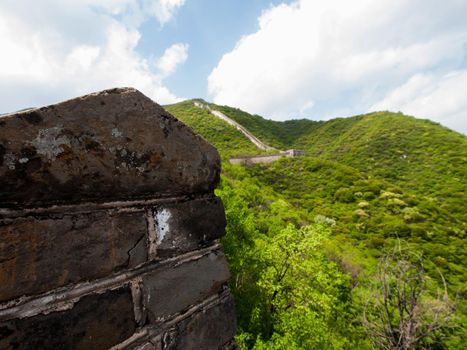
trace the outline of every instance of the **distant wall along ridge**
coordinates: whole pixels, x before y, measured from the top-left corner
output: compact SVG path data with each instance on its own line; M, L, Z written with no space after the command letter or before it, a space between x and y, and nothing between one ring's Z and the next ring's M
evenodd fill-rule
M267 145L261 141L244 127L220 111L214 110L208 105L195 100L193 101L194 105L200 108L208 110L211 114L223 120L234 127L241 132L257 147L262 150L271 151L277 150L273 147ZM269 163L279 159L283 157L292 157L301 156L305 154L303 150L294 149L290 149L285 151L281 151L277 154L261 155L255 156L235 157L229 159L230 163L235 164L244 164L265 163Z
M236 322L232 297L228 288L229 270L219 239L225 232L225 216L222 201L212 193L220 177L220 158L214 148L148 98L130 87L103 91L50 106L7 115L0 117L0 349L136 349L140 350L181 349L235 349Z
M275 150L275 148L267 145L261 141L244 127L232 119L221 112L216 110L212 110L209 105L204 104L198 101L193 101L194 105L200 108L208 110L211 114L223 120L234 127L241 132L254 144L260 149L265 150Z

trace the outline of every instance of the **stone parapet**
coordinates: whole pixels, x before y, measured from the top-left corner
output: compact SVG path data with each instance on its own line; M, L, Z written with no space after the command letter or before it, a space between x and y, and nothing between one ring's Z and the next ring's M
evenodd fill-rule
M2 116L0 122L0 199L3 206L38 206L74 202L95 201L104 202L140 198L168 197L178 195L194 194L212 191L217 184L219 178L220 160L217 152L214 148L154 102L136 90L126 88L109 90L74 99L50 106Z
M225 234L225 216L222 201L212 193L219 180L220 160L215 149L155 103L134 89L125 88L109 90L46 107L0 117L0 349L229 349L237 347L233 341L236 329L233 301L227 286L230 271L218 239Z

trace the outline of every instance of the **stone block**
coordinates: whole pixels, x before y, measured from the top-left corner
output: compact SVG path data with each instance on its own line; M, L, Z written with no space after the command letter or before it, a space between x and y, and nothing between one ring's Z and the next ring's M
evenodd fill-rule
M143 284L142 288L144 306L148 313L150 321L156 321L160 318L180 312L192 305L200 302L209 296L214 294L222 290L222 286L226 283L230 275L227 262L224 255L221 251L215 251L197 260L191 261L169 269L157 271L146 275L142 278Z
M165 206L155 210L154 215L156 226L156 233L157 257L163 257L174 256L204 246L210 242L221 237L225 234L226 219L222 202L217 196L209 198L197 199Z
M142 344L134 346L130 345L130 346L124 348L124 350L167 350L167 347L166 347L162 338L162 335L158 335L153 337L148 341Z
M9 349L26 350L39 349L43 350L50 349L56 350L61 349L92 350L107 349L121 342L132 335L136 328L133 312L133 307L131 293L128 288L121 288L104 294L85 296L74 305L71 309L63 311L21 319L12 320L0 323L0 349Z
M130 347L124 350L126 350L148 350L163 350L162 344L160 342L155 344L152 342L149 342L145 343L136 347Z
M61 203L139 199L183 195L212 191L218 183L220 170L220 159L216 149L150 99L134 89L122 88L103 91L42 108L28 110L0 117L0 206L9 207L46 205Z
M179 323L176 327L175 337L172 338L172 342L168 348L171 350L218 350L222 348L235 348L235 343L232 342L236 332L236 320L233 300L230 295L222 303L203 311L195 314L189 318Z
M37 294L72 283L104 277L117 270L134 267L146 261L147 257L147 223L143 212L122 212L113 214L108 211L97 211L93 213L42 217L32 217L0 220L0 301L4 301L24 295Z

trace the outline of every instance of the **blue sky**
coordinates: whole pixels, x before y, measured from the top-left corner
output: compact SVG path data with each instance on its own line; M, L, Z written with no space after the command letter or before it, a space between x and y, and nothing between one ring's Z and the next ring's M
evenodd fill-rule
M243 1L221 0L196 0L187 2L178 10L174 20L161 27L157 20L153 19L143 24L141 28L142 37L136 50L146 57L158 57L162 55L165 48L176 42L189 43L189 57L185 63L178 68L176 73L166 79L166 85L178 94L190 98L198 97L208 99L206 81L207 77L225 53L234 48L236 43L242 35L256 31L258 27L257 19L263 11L274 4L278 4L283 1L257 0Z
M171 103L188 98L201 97L216 103L230 105L276 120L304 117L317 120L354 115L376 110L400 111L422 118L430 119L467 134L467 0L289 0L3 0L0 4L0 43L2 47L0 58L0 113L49 104L87 93L117 86L133 86L161 104Z

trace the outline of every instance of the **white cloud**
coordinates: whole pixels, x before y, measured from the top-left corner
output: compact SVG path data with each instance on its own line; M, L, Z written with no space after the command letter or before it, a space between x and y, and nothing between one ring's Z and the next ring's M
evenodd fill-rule
M185 44L177 43L166 49L164 53L156 62L156 66L159 70L162 77L170 76L175 70L177 66L185 62L188 56L188 51L189 45Z
M78 95L116 86L133 86L160 103L170 103L181 100L166 87L163 80L175 71L177 65L181 64L188 58L188 46L181 43L173 44L165 53L159 62L165 62L159 67L139 54L136 49L140 38L139 26L152 15L162 25L171 19L176 9L182 5L184 1L102 0L66 0L44 0L40 2L17 1L13 2L1 2L0 7L0 43L2 50L0 57L0 93L3 97L0 101L0 112L4 112L51 103ZM146 9L157 4L165 11L162 17L156 12ZM129 21L127 16L132 16L138 20Z
M146 1L146 8L149 9L151 14L156 17L161 24L164 24L172 19L176 10L184 4L185 0L162 0L158 1Z
M382 100L372 106L371 110L400 110L408 114L422 116L439 122L453 129L461 131L467 134L467 100L466 96L467 78L467 70L454 71L440 77L432 74L417 74L410 78L406 83L395 89Z
M289 5L283 4L267 9L258 20L259 29L254 33L242 37L233 50L225 54L208 77L208 92L216 103L233 105L275 119L285 119L306 114L316 120L367 112L415 75L425 73L432 76L431 84L442 81L448 72L461 69L460 65L464 56L467 39L467 1L447 0L442 3L434 0L384 0L380 1L364 0L331 0L325 1L299 0ZM463 117L465 122L467 110L446 109L432 105L432 110L417 108L409 109L415 116L444 120ZM392 109L404 110L396 104L392 104ZM439 99L432 98L432 103L441 103ZM456 99L457 107L463 108L461 103ZM455 110L455 115L448 114Z

